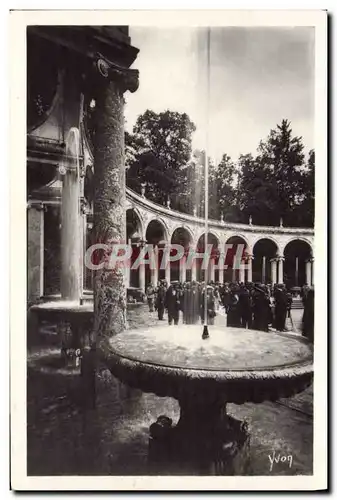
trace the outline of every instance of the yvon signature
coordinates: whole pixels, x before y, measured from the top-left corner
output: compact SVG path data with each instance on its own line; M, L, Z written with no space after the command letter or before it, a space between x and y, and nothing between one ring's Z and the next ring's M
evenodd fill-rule
M276 453L275 450L274 450L272 455L268 455L268 456L270 463L270 472L272 472L274 464L274 463L278 464L279 462L284 463L288 463L289 468L292 468L293 458L292 454L286 455L280 453Z

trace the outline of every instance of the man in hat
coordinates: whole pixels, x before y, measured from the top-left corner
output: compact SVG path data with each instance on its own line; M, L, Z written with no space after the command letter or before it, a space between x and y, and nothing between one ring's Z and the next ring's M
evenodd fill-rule
M166 290L165 283L161 281L157 289L156 300L156 307L158 314L158 319L163 321L163 317L165 308L165 300Z
M269 331L269 325L272 321L271 314L271 306L267 291L265 285L258 283L254 284L253 303L253 327L258 330Z
M170 326L174 321L174 325L178 325L179 320L179 316L181 296L178 287L178 281L173 281L167 290L165 298L165 306L167 310L168 314L168 322Z
M280 332L285 331L285 326L287 311L288 300L284 285L280 284L275 287L274 295L275 307L275 326L276 330Z

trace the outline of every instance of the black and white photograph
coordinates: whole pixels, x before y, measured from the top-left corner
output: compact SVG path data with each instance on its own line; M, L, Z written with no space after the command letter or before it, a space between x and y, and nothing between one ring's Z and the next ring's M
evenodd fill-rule
M327 488L326 371L327 325L325 305L327 272L326 209L327 173L326 150L326 11L268 11L113 12L46 12L12 12L12 37L17 32L17 55L22 48L22 67L12 70L12 103L20 95L17 125L12 119L12 136L22 132L22 151L16 150L11 174L20 203L15 214L20 240L12 240L13 259L20 250L21 267L15 264L15 308L12 295L12 482L15 489L190 490L235 489L310 490Z

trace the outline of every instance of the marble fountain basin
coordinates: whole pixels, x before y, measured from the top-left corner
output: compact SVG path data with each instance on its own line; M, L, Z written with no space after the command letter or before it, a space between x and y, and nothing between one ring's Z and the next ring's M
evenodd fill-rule
M313 356L312 345L304 338L296 335L227 327L209 326L210 338L203 340L201 336L201 327L197 325L166 326L151 327L145 330L129 330L110 338L102 339L100 343L100 349L112 373L126 384L162 396L170 396L179 400L190 393L205 400L221 397L224 402L243 403L248 401L259 402L291 396L309 386L312 380L312 364Z

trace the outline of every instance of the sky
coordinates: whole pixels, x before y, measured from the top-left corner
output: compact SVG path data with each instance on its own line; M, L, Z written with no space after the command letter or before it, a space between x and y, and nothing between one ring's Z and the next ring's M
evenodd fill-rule
M193 149L203 149L207 145L208 155L218 161L225 152L235 161L240 154L255 153L260 140L266 138L270 130L284 119L291 120L294 135L302 136L306 153L314 146L314 27L298 27L290 28L215 27L210 30L209 100L207 100L207 43L206 30L201 28L162 28L130 27L131 44L139 48L139 54L132 67L140 70L140 85L136 93L126 95L126 129L131 132L138 115L149 109L159 112L168 109L173 111L186 112L197 127L193 137Z

